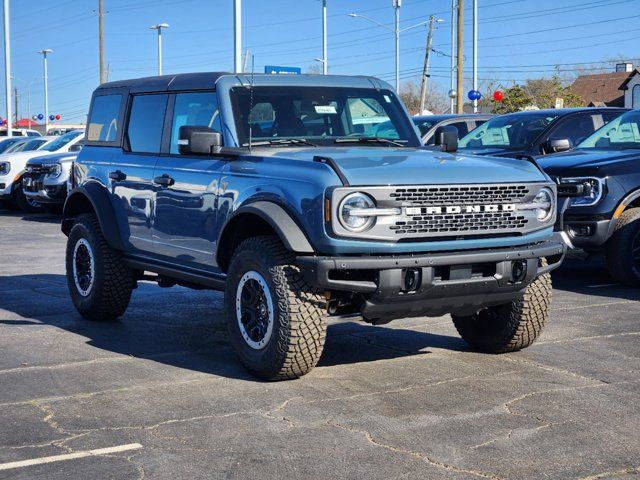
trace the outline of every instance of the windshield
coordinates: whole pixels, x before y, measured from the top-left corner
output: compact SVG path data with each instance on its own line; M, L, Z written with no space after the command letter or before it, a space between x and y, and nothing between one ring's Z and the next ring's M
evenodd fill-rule
M542 113L540 114L513 114L493 118L463 137L459 144L460 148L475 148L492 147L512 149L522 149L531 144L559 115L555 114Z
M18 142L21 140L18 138L10 138L0 142L0 153L7 153L8 150Z
M640 111L636 110L626 113L611 122L598 130L578 145L579 149L597 148L602 149L610 148L613 149L635 149L640 148Z
M83 131L73 131L62 136L50 142L40 149L44 151L49 151L53 152L61 149L64 147L74 139L83 134Z
M6 149L5 153L14 153L22 151L28 142L28 140L24 139L22 139L14 143L8 148Z
M235 120L240 145L248 145L250 128L253 142L272 142L282 146L285 140L305 140L307 145L334 145L345 140L373 139L390 140L394 142L371 143L384 146L396 144L415 146L420 145L413 128L395 95L389 91L335 87L255 87L252 91L245 87L232 89L231 94ZM299 147L302 142L290 142Z
M38 139L34 140L31 140L24 143L22 147L21 151L33 151L38 149L47 142L46 140L42 139Z

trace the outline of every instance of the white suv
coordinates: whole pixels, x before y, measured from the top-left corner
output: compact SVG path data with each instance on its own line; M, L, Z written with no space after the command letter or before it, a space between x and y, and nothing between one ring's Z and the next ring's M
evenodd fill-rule
M11 153L0 156L0 200L8 201L12 204L16 205L25 212L37 212L42 210L42 206L38 203L26 197L22 189L22 177L25 172L25 168L28 161L32 158L48 153L59 153L76 151L80 149L84 138L84 130L75 130L58 137L53 137L46 143L36 150Z

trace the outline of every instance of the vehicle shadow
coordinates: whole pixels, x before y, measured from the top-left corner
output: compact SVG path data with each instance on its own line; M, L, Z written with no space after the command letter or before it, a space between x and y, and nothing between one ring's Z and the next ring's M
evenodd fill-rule
M179 287L167 290L145 282L135 292L127 313L119 320L112 322L93 322L85 320L75 311L67 292L66 280L63 275L44 274L19 276L0 276L0 308L11 313L3 318L0 311L0 325L28 328L45 324L74 333L89 346L113 353L151 360L176 367L238 379L258 381L242 368L228 343L223 309L222 293L195 291ZM408 329L373 326L353 321L330 322L324 350L319 366L330 366L371 362L425 354L432 348L466 351L468 346L458 337L428 333Z
M13 210L0 208L0 217L6 216L7 217L12 217L19 218L26 221L32 222L45 223L56 224L61 222L61 215L54 213L45 212L39 213L25 213L21 211L17 210Z
M552 273L553 285L553 289L593 296L597 296L627 300L640 300L640 289L630 288L617 283L608 273L603 256L594 256L586 259L570 258L565 259L562 266Z

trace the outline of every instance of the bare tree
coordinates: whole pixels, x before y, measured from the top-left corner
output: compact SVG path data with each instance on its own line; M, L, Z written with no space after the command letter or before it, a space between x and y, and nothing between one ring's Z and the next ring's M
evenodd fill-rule
M446 95L434 84L430 83L428 86L425 105L425 109L437 114L444 113L449 109L449 101ZM401 86L400 97L403 102L411 114L419 114L420 104L420 86L414 81L408 81Z

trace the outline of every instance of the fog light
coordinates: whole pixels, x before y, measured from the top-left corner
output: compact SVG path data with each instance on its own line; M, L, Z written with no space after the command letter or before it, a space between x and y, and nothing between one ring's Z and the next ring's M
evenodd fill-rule
M583 225L579 226L575 226L571 227L571 232L572 236L579 237L591 236L593 231L591 226L589 225Z
M522 282L525 278L527 273L527 265L526 261L516 261L512 263L512 279L513 283L518 283Z
M420 284L421 270L419 269L408 269L403 271L403 293L415 292L419 288Z

